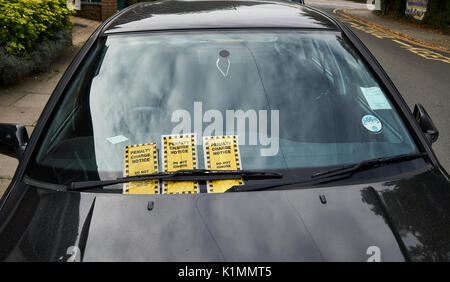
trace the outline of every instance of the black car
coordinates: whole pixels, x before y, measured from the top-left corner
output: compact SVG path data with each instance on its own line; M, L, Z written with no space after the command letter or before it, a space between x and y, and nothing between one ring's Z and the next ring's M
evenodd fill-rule
M0 124L0 152L19 159L19 165L11 183L0 201L0 260L5 261L448 261L450 257L450 185L447 172L439 163L431 147L438 137L438 132L426 111L419 103L412 113L390 79L359 39L343 24L319 11L301 4L283 1L173 1L138 3L116 13L96 30L73 61L56 87L29 140L23 125Z

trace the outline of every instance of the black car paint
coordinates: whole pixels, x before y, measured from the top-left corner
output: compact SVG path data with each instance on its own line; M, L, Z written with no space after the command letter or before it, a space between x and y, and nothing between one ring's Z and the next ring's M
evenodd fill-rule
M270 1L177 1L166 1L159 4L147 3L130 7L127 13L122 16L115 19L108 24L103 31L104 35L130 32L204 29L251 28L291 28L314 29L330 29L337 30L337 26L333 22L327 21L323 15L312 10L303 8L296 4L287 2L282 5L278 3ZM170 19L165 19L165 17L170 17Z
M368 259L367 248L374 245L381 248L381 260L450 260L450 186L447 173L441 166L411 112L391 81L375 59L357 37L344 25L319 11L298 5L272 1L255 1L255 3L277 3L319 15L325 29L335 26L352 42L376 74L412 133L419 148L428 154L430 165L423 170L377 182L310 189L299 189L214 195L202 194L179 197L167 195L147 196L129 196L106 194L50 191L27 185L23 182L26 166L65 88L94 43L114 21L132 10L133 6L119 12L101 25L90 38L64 74L43 111L10 185L0 201L0 260L13 261L30 260L34 261L145 260L223 260L227 261L246 260L312 260L323 261L346 260L364 260ZM147 210L148 201L154 201L154 210ZM319 199L319 195L327 199L324 205ZM148 223L138 223L148 218ZM257 215L266 214L264 219ZM238 7L240 1L233 1Z
M427 260L448 260L450 242L447 235L450 231L448 221L450 214L448 182L436 169L428 169L397 180L364 184L307 189L240 193L187 195L183 197L171 195L151 195L147 196L50 191L26 186L26 194L17 207L17 211L4 227L0 235L0 259L7 261L31 260L36 261L65 261L69 260L96 261L311 261L365 261L371 255L365 252L371 245L380 248L382 261ZM147 209L149 201L154 202L152 211ZM324 204L318 196L327 198ZM407 252L402 254L402 244ZM396 233L402 241L397 240Z

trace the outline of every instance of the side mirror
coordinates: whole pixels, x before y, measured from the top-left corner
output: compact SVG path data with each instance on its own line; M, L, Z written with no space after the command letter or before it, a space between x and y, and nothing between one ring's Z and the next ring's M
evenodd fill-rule
M421 104L416 104L414 108L413 114L421 129L430 144L431 144L437 141L439 135L439 131L438 130L432 121L430 117L424 108Z
M26 128L22 125L0 123L0 154L3 154L19 159L22 155L28 142L29 142L29 137Z

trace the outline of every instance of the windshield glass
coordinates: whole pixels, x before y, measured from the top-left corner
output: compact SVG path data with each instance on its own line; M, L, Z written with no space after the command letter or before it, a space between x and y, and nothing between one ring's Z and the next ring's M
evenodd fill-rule
M354 163L369 159L418 152L385 91L351 45L338 32L254 31L176 32L109 36L99 40L90 52L66 89L41 139L39 147L28 173L36 178L55 183L116 178L124 175L127 167L124 163L125 146L148 143L156 143L158 165L156 170L164 171L162 136L195 133L196 158L194 164L198 168L208 168L204 149L203 136L237 135L240 169L271 170L283 170L293 175L296 170Z

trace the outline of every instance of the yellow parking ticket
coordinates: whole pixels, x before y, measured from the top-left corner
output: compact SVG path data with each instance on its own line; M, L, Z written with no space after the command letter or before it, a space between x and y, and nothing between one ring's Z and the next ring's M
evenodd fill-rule
M140 144L127 146L125 147L124 162L124 176L134 176L146 174L157 173L158 169L157 144L155 143L149 143L145 144ZM159 180L149 180L147 181L140 181L124 183L123 190L123 194L159 194Z
M206 168L213 170L241 170L239 149L238 144L238 140L236 135L228 135L226 136L207 136L203 137L203 145ZM243 179L219 180L207 181L207 189L208 193L222 193L233 186L243 184Z
M164 172L174 172L178 170L189 170L197 168L196 139L196 136L193 132L189 134L171 135L163 135L162 137ZM163 194L184 194L199 193L199 186L197 181L163 181Z

